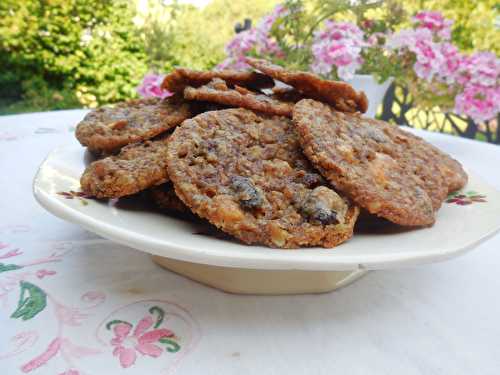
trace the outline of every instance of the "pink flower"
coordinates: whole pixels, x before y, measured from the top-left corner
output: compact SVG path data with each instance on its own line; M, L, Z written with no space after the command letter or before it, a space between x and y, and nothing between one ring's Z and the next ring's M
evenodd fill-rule
M136 351L143 355L147 355L153 357L161 356L163 349L153 343L164 337L170 337L175 336L173 332L167 329L156 329L148 331L153 325L153 318L148 315L141 319L134 330L133 334L130 333L133 327L125 323L119 323L115 325L113 329L115 336L110 342L115 348L113 352L113 356L118 356L120 363L123 368L129 367L136 362Z
M465 87L464 91L456 96L455 101L455 111L459 114L471 117L476 122L481 122L490 120L496 116L500 110L500 87L490 87L473 84L470 84Z
M40 271L39 269L36 273L37 278L41 279L46 276L48 276L55 275L56 273L55 271L42 269Z
M335 69L339 77L345 80L351 79L362 64L361 52L363 47L369 45L363 41L364 35L362 31L354 24L346 22L336 22L329 20L325 22L325 28L315 33L312 48L313 61L311 65L311 70L316 73L326 75L331 73Z
M457 47L447 42L440 45L440 52L444 59L443 64L441 64L438 70L438 76L441 81L448 84L453 84L457 79L460 67L464 58L462 54L458 51Z
M255 28L251 28L251 29L243 31L235 35L235 37L227 44L225 49L227 54L230 56L235 56L244 55L248 52L254 48L257 42L257 31Z
M396 33L395 33L387 40L386 45L389 49L399 49L406 48L413 52L416 47L417 41L425 41L432 42L433 39L432 34L428 29L419 29L415 30L411 29L403 29Z
M249 68L249 66L246 62L245 59L246 58L242 55L235 58L229 57L224 60L219 64L218 64L216 68L221 70L224 69L245 70Z
M137 87L137 91L140 96L144 98L155 97L163 98L173 95L168 91L161 89L161 84L163 80L164 76L160 75L149 73L144 76L141 85Z
M460 68L459 82L463 84L471 83L486 86L492 86L499 85L500 75L500 58L499 60L493 52L477 52L463 59Z
M289 10L282 4L278 4L270 13L262 17L257 27L257 30L264 35L265 34L269 34L273 26L278 19L286 16L289 14Z
M415 60L413 68L417 76L422 79L430 82L435 78L442 82L453 82L462 58L457 49L449 43L440 43L434 42L431 31L425 28L413 30L409 29L404 29L395 34L387 41L386 46L390 49L398 50L400 54L404 54L408 52L413 53Z
M216 67L219 69L230 69L243 70L249 67L244 58L250 51L255 50L259 55L280 56L284 56L276 41L272 38L271 33L272 28L278 19L288 14L289 10L282 5L277 5L272 12L262 17L257 26L248 30L236 34L232 40L226 45L225 50L228 57Z
M418 77L430 82L438 72L444 63L444 57L441 53L439 45L433 42L426 40L417 40L414 51L416 56L416 62L414 66L414 70Z
M444 40L449 40L451 36L451 27L454 23L453 20L445 19L440 12L426 11L421 11L414 16L413 19L414 22L418 28L422 28L430 30L431 32L439 37Z

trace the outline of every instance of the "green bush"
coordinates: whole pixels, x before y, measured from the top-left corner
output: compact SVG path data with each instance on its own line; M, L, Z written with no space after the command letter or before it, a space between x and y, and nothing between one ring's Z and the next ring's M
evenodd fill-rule
M246 17L257 19L272 8L276 1L235 2L231 0L215 0L203 10L192 6L176 4L166 5L161 0L149 0L147 12L138 12L138 0L1 0L0 5L0 105L10 103L7 109L44 110L72 107L77 105L89 107L120 101L137 96L135 88L148 70L162 72L171 70L174 66L181 65L202 69L211 68L224 58L224 45L233 34L234 24ZM52 97L64 99L52 101Z
M18 100L10 98L0 98L0 114L12 114L20 112L28 112L43 111L48 109L53 110L82 107L75 93L74 89L70 88L57 89L51 88L43 78L38 76L34 76L22 82L20 89L23 93L22 100Z
M135 12L131 3L123 0L53 0L49 1L37 0L20 1L14 0L3 0L0 4L0 83L2 88L0 94L2 98L29 100L29 92L25 90L33 83L33 78L40 85L42 80L49 91L62 92L73 90L82 105L94 106L99 103L119 101L136 95L134 89L147 69L146 64L146 56L141 40L133 31L134 25L132 21ZM67 102L73 104L73 99Z

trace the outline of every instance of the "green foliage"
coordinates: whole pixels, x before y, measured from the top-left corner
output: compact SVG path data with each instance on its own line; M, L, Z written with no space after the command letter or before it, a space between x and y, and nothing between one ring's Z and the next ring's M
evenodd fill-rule
M142 10L138 10L136 25L138 28L137 32L144 45L149 70L156 72L170 71L174 65L178 65L179 60L175 54L173 46L176 41L177 34L176 31L176 19L178 14L182 8L175 2L170 5L166 5L156 0L148 0L146 9Z
M226 0L214 0L203 8L157 0L0 0L0 108L0 113L28 110L45 110L85 106L90 107L136 97L135 88L147 71L164 72L178 65L201 69L212 68L225 57L224 46L234 35L234 25L248 17L256 24L261 16L273 9L279 0L256 0L249 2ZM353 9L351 0L303 0L304 12L272 32L281 33L293 29L292 37L283 38L281 47L299 55L300 51L293 47L301 40L309 40L313 31L311 27L329 17L360 22L367 18L375 21L372 32L381 27L404 27L405 23L397 24L404 13L410 15L421 9L442 10L446 17L456 20L453 33L454 41L464 50L490 50L500 53L500 33L494 23L499 16L499 8L494 0L423 0L408 2L400 0L372 1L358 1ZM366 69L373 71L377 68L382 78L395 68L394 63L375 52L369 58L373 66ZM292 62L300 68L308 67L308 56L297 56L284 63Z
M106 18L87 33L88 39L83 48L84 58L75 73L76 94L81 103L87 106L94 107L100 104L121 101L136 96L135 89L147 71L147 57L139 35L134 32L134 25L132 21L135 12L127 1L113 1L107 12Z
M24 105L33 108L49 108L53 110L72 108L78 108L80 104L73 89L69 87L64 87L61 89L57 89L51 88L43 78L39 76L34 76L23 81L21 85L23 93L23 99Z
M274 6L278 1L235 2L230 0L215 0L202 9L176 3L166 6L164 1L156 0L143 1L121 0L2 0L0 4L0 103L4 108L0 109L0 113L7 113L19 110L45 110L83 106L90 107L120 101L136 96L135 88L148 70L159 72L170 71L174 66L181 65L202 69L211 68L224 58L224 45L234 33L234 24L246 18L257 19Z
M1 96L34 101L29 89L33 86L42 86L44 95L52 92L59 93L65 98L67 90L73 90L80 103L94 107L99 102L110 102L122 100L135 94L134 89L145 71L145 54L139 38L130 32L133 28L132 18L135 12L128 1L71 0L29 1L3 0L0 4L0 70ZM70 97L60 102L73 105L74 101ZM44 99L40 99L40 104L44 106ZM51 105L44 108L58 108Z
M149 66L151 70L170 70L172 66L178 65L198 69L211 69L225 58L224 46L234 35L234 25L238 22L242 22L244 18L250 18L255 22L263 15L274 7L279 1L255 0L251 2L243 2L228 0L214 0L202 9L191 6L174 3L169 6L163 5L156 0L150 0L148 4L148 10L139 14L141 26L141 34L149 52Z

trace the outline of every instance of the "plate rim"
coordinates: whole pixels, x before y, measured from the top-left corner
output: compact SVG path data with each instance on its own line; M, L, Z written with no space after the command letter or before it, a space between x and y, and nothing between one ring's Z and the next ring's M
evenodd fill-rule
M232 257L222 256L212 253L208 254L202 250L193 248L188 245L170 244L166 246L163 241L159 241L137 232L130 232L120 227L94 218L73 208L46 190L39 186L38 182L46 164L55 154L64 150L75 149L74 145L56 147L51 150L39 166L32 182L32 189L35 200L46 210L61 219L80 226L102 237L125 246L147 253L195 263L226 267L254 269L281 270L339 271L352 270L372 270L396 268L440 262L463 254L491 238L500 231L500 224L491 229L480 238L466 242L462 247L437 253L425 253L421 255L393 254L388 255L378 254L375 260L354 261L339 261L327 254L321 255L326 258L320 263L314 259L273 257L262 260L250 253L246 256ZM278 249L273 250L289 255L294 250ZM490 189L498 191L482 179L473 175Z

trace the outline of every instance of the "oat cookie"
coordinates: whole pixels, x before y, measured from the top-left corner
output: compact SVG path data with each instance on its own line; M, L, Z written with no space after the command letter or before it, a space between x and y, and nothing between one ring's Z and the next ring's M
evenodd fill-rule
M241 87L237 86L233 89L229 88L224 80L216 78L209 83L197 88L187 86L184 91L184 97L189 100L197 100L213 102L233 107L240 107L269 114L280 115L291 117L292 115L293 103L277 100L263 94L257 93Z
M120 103L113 107L103 107L93 110L78 124L75 134L80 143L96 153L102 153L109 154L117 152L120 148L128 144L150 139L176 126L186 119L194 115L191 106L180 96L173 96L163 100L156 98L151 98L136 100Z
M161 184L169 180L166 168L166 157L168 136L159 140L147 141L129 145L123 148L117 156L110 156L94 162L87 167L82 176L80 181L82 190L87 194L100 198L117 198L128 195L134 194L155 185Z
M178 68L166 76L162 83L162 88L174 93L182 93L187 86L198 87L207 84L215 78L222 79L230 85L235 85L242 86L257 90L260 89L273 87L274 83L273 79L261 73L245 71L229 70L198 71L182 68Z
M176 196L173 186L171 182L167 182L158 186L153 187L148 190L149 195L155 204L160 208L167 211L175 213L186 214L190 214L191 212L181 200Z
M356 92L348 83L322 79L318 76L309 72L293 71L289 71L279 66L262 59L246 58L247 63L261 72L270 76L275 79L295 88L305 96L311 98L330 104L337 110L345 112L366 112L368 105L368 101L364 92Z
M287 87L281 87L275 86L274 88L270 90L271 92L270 96L274 99L287 102L295 103L305 98L305 96L297 90L289 86Z
M359 209L337 194L311 166L301 153L297 135L291 120L285 117L260 115L246 109L228 109L220 111L207 112L185 121L171 136L167 158L168 172L178 197L196 214L246 243L258 243L280 248L295 248L303 246L318 246L332 247L350 238Z
M434 212L446 196L448 188L436 161L429 154L430 145L421 139L415 140L413 136L393 125L377 120L365 118L359 115L337 112L327 105L313 100L305 99L296 104L293 117L305 155L338 190L346 194L356 203L370 212L401 225L415 226L432 224L435 219Z
M462 188L467 184L468 176L460 163L449 155L430 144L426 142L421 138L410 133L406 132L405 134L407 137L412 139L412 145L418 149L422 149L423 153L427 155L428 157L439 169L448 187L448 193L456 191Z

